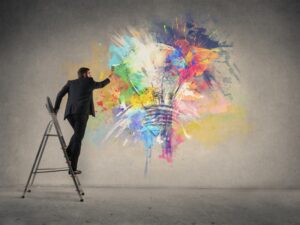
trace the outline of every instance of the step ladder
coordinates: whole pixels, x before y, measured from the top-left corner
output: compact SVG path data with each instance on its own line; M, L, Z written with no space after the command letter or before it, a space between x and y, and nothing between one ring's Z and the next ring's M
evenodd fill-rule
M31 192L31 188L33 185L35 178L38 173L46 173L66 171L69 172L70 170L70 175L73 181L80 200L82 202L84 201L83 197L84 193L80 183L79 179L72 169L71 164L68 158L67 151L66 152L67 147L58 122L57 117L54 111L53 105L50 98L48 96L46 100L46 107L51 117L51 119L46 127L44 134L37 153L31 170L28 179L23 193L22 198L25 198L25 193ZM63 153L67 163L67 167L61 168L39 168L42 157L49 137L58 137ZM54 134L50 132L53 126L54 125L56 133Z

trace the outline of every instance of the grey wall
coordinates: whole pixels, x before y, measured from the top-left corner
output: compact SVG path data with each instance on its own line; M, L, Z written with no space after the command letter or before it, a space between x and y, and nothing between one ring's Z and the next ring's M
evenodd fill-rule
M53 98L68 78L65 66L67 62L77 64L87 61L91 53L91 44L99 41L108 42L112 32L128 25L139 25L154 18L165 20L190 11L196 20L205 16L210 15L217 20L216 28L227 36L227 40L234 43L234 60L241 70L242 88L246 98L250 122L253 127L253 132L243 138L233 138L212 150L201 148L198 143L191 141L182 144L176 154L176 162L170 166L155 157L152 161L150 174L146 180L143 176L144 153L141 146L121 148L119 143L111 143L101 146L97 149L89 148L83 143L80 167L84 172L81 176L84 185L172 186L209 187L300 187L299 118L300 114L299 99L299 5L298 1L222 1L173 1L167 0L157 1L81 1L14 1L1 1L0 102L0 125L0 186L25 183L44 130L49 118L44 108L45 96L49 95ZM64 164L57 141L50 141L48 151L42 163L46 166ZM43 175L36 181L45 184L70 184L70 180L66 174ZM65 120L61 125L67 141L71 134L71 129ZM62 112L58 118L62 121Z

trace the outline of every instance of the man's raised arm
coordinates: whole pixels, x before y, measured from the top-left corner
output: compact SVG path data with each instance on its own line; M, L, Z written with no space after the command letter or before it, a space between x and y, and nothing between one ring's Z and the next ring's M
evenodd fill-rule
M108 84L110 83L110 79L108 78L105 79L105 80L98 82L97 82L93 80L94 81L94 85L93 89L103 88L104 87Z
M106 87L105 86L110 83L110 79L114 74L114 67L112 67L111 70L111 72L109 76L104 80L100 82L97 82L93 80L94 82L94 89Z

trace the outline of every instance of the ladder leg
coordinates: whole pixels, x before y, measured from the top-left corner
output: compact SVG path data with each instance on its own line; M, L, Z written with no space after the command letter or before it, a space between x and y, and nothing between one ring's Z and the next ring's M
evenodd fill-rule
M80 187L80 186L77 181L78 179L76 175L75 175L73 170L70 165L69 169L70 167L71 175L72 179L76 188L76 190L79 196L81 202L85 201L84 200L82 197L82 196L84 193Z
M66 146L62 143L64 142L61 142L63 151L66 159L66 160L68 167L70 172L71 170L71 174L75 187L76 187L76 191L77 191L80 197L80 201L83 201L82 195L84 195L84 193L80 183L79 178L75 175L71 165L71 163L69 159L66 151Z
M82 188L81 184L77 175L75 175L75 178L78 184L80 191L81 195L84 195L84 192Z
M52 123L51 123L45 136L46 136L45 139L44 144L41 151L40 155L37 161L36 166L33 172L33 176L29 186L29 188L33 185L37 172L38 169L41 161L41 159L43 155L49 136L48 138L47 133L48 135L51 131L52 125Z
M69 170L70 172L71 170L71 175L76 188L76 191L79 193L80 197L80 201L83 201L83 197L82 199L81 195L84 195L84 192L81 186L81 184L78 177L75 175L71 165L71 163L68 156L66 149L67 148L63 136L60 131L59 132L57 128L56 130L59 136L59 140L65 157Z
M41 152L42 151L45 141L47 132L49 127L51 123L51 121L50 121L47 126L43 136L42 140L38 149L37 155L36 156L31 170L25 187L24 190L22 197L23 198L25 198L25 195L28 189L29 184L31 180L33 173L34 169L35 170L37 163L39 156L40 158Z

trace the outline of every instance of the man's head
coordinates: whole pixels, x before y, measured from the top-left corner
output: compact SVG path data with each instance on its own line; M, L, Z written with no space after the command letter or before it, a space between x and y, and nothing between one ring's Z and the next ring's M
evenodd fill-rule
M85 67L81 67L78 71L78 78L85 78L90 76L90 69Z

